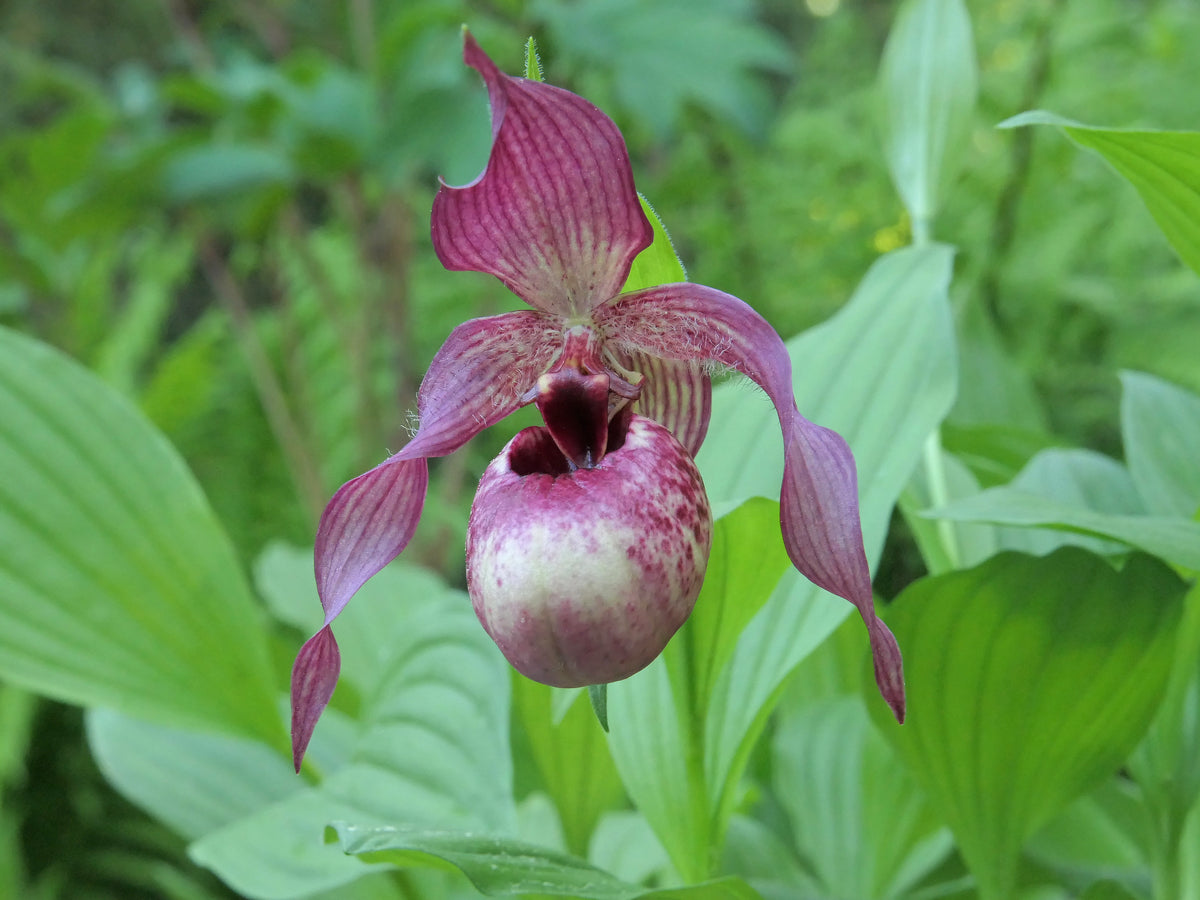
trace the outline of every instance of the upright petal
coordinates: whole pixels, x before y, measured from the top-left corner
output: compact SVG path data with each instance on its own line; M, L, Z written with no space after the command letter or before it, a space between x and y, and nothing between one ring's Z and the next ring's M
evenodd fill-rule
M562 315L581 314L619 292L635 256L652 242L652 231L638 201L626 147L618 128L605 114L583 98L554 86L502 74L468 33L464 35L464 60L484 77L491 103L493 144L486 168L475 181L464 187L441 186L432 206L432 233L435 250L447 269L492 273L535 308Z
M340 487L324 510L317 532L314 563L318 591L325 614L324 627L300 650L292 674L293 748L297 767L319 715L330 698L337 675L337 649L329 626L362 585L406 548L418 524L428 485L428 457L450 454L483 429L527 402L525 397L559 351L562 335L549 318L532 310L470 321L456 328L434 358L419 391L420 426L415 436L399 453Z
M646 353L676 360L712 360L750 377L767 393L776 408L784 436L785 463L781 496L781 524L785 545L793 563L810 581L854 603L869 630L879 690L902 722L905 706L901 656L895 638L875 613L869 572L862 541L854 460L847 445L837 433L809 422L797 411L792 392L791 362L783 342L766 321L740 299L707 287L682 282L621 295L594 312L595 321L618 351Z
M664 425L694 457L698 452L707 433L711 411L712 386L710 378L700 361L667 359L635 351L616 352L617 361L621 368L642 374L644 378L636 406L639 413Z

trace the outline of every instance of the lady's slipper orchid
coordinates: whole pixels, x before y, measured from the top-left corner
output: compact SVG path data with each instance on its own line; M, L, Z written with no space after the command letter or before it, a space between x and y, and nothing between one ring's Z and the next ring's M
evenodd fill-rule
M704 574L711 524L707 501L692 460L709 427L712 365L744 373L764 390L778 411L785 447L780 522L792 563L812 582L854 603L868 628L878 686L899 720L905 715L902 664L895 638L875 614L859 519L855 464L842 437L801 417L794 403L790 357L775 331L743 301L711 288L684 282L622 293L633 259L652 242L652 229L639 203L623 138L612 121L591 103L563 89L501 73L467 33L463 59L483 76L491 104L493 144L484 173L464 188L442 184L432 209L432 243L446 269L492 273L533 308L467 322L455 329L434 358L418 392L419 430L402 451L338 489L322 516L315 542L315 574L326 623L301 649L292 673L293 745L297 770L317 720L332 694L341 663L330 625L358 589L405 548L416 529L428 483L427 458L448 454L519 407L536 402L547 426L523 430L484 474L468 535L468 581L477 614L512 663L532 677L554 684L598 683L626 676L651 661L690 611Z

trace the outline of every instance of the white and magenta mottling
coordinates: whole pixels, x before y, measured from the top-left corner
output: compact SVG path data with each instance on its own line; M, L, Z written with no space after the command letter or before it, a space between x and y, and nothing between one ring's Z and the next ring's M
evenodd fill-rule
M485 471L473 505L467 539L467 583L477 617L512 665L530 679L563 688L608 683L628 677L649 664L688 617L702 586L711 544L712 516L700 475L690 455L664 426L641 416L633 417L622 447L609 451L595 467L570 470L544 427L526 428L515 437Z

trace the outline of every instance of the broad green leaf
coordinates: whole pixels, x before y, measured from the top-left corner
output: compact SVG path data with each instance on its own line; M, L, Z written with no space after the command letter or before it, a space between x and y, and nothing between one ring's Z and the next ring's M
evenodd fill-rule
M1113 880L1106 880L1092 884L1080 897L1080 900L1140 900L1139 896L1121 883Z
M392 564L367 583L339 618L336 628L347 668L352 664L362 701L349 758L320 782L209 833L191 845L188 852L237 891L254 897L281 898L337 888L371 871L362 862L323 842L324 827L338 820L366 827L411 826L511 834L515 826L509 734L509 669L479 624L464 593L447 588L416 567ZM273 548L257 569L273 607L290 619L294 609L307 608L311 627L320 622L320 607L311 579L311 553ZM340 755L320 751L339 710L329 709L316 729L312 750L319 763L339 765Z
M780 836L758 819L736 813L731 819L722 858L722 870L746 879L768 898L783 900L796 897L811 898L824 898L824 888Z
M181 151L165 165L162 177L164 190L168 199L176 203L241 196L263 188L287 184L294 178L294 169L289 159L278 150L270 147L238 144L204 144Z
M892 179L912 219L914 236L926 236L938 209L941 193L953 179L970 130L977 92L977 72L970 18L962 0L905 0L900 7L884 50L879 80L882 103L885 153Z
M1102 513L1012 488L1001 487L987 490L973 497L953 502L927 514L959 521L1054 529L1116 541L1152 554L1183 568L1194 571L1200 570L1200 523L1173 518Z
M1075 143L1099 152L1112 167L1132 184L1174 249L1188 266L1200 274L1200 131L1143 131L1092 127L1041 110L1024 112L1001 123L1002 128L1039 124L1058 125Z
M665 850L644 816L633 810L619 810L606 813L600 820L592 835L588 850L588 861L630 883L644 883L655 877L671 877L671 865Z
M66 357L43 345L0 327L0 523L0 677L65 702L106 707L165 724L237 733L281 746L285 739L268 661L264 627L228 540L198 487L178 455L128 402Z
M1143 836L1130 831L1142 825L1145 817L1135 790L1117 775L1095 791L1074 801L1030 838L1023 850L1026 856L1065 875L1069 874L1077 878L1086 873L1095 878L1109 876L1138 877L1146 870L1146 853L1137 841Z
M791 565L784 548L780 527L778 502L761 498L751 498L720 519L714 533L705 581L693 612L678 638L686 647L688 658L686 689L689 693L696 722L703 722L716 683L746 626L767 601L783 573Z
M1200 507L1200 409L1200 397L1179 387L1150 375L1134 372L1123 372L1121 376L1123 388L1121 415L1124 450L1133 479L1149 510L1156 514L1192 518Z
M715 682L704 722L692 721L693 700L679 686L688 682L674 641L663 659L609 690L610 747L625 785L686 879L699 880L712 868L712 855L732 811L744 766L785 676L852 612L850 604L824 593L788 567L768 603L752 619ZM892 506L919 457L922 443L951 405L954 393L953 330L946 293L953 251L945 246L933 246L891 253L876 263L846 308L828 322L787 343L795 366L794 388L800 410L819 423L836 428L852 444L861 474L860 498L868 556L874 559L881 548ZM743 384L727 384L714 390L712 425L698 458L711 500L733 506L755 495L778 499L784 458L777 417L768 403Z
M1152 828L1149 839L1153 846L1153 856L1159 860L1176 857L1189 814L1195 809L1200 798L1200 585L1194 585L1186 598L1183 618L1177 633L1174 661L1167 694L1143 742L1129 760L1128 767L1134 779L1142 789Z
M89 710L86 717L87 739L92 753L106 779L127 798L191 841L303 789L305 783L296 776L286 756L256 741L222 735L171 728L140 721L110 710Z
M1006 552L973 569L923 579L904 591L892 606L889 624L905 648L909 714L905 726L897 726L871 692L867 696L876 722L954 832L961 853L978 882L982 900L1011 897L1023 841L1073 799L1113 775L1145 732L1165 690L1184 585L1161 562L1135 554L1118 573L1102 559L1070 546L1043 558Z
M555 690L513 673L513 705L545 789L557 808L567 847L573 853L581 855L586 852L589 839L602 813L619 805L624 797L621 782L608 751L606 739L583 691L574 692L574 700L564 716L556 720L553 707Z
M881 550L895 502L921 456L923 444L953 403L956 379L953 328L947 295L953 250L943 245L901 250L878 259L846 306L834 318L788 342L794 366L794 393L802 414L843 434L854 452L859 474L860 507L867 557L874 563ZM816 587L789 568L765 607L752 619L716 686L706 725L706 779L714 809L733 800L744 762L766 720L773 699L787 674L854 611L847 602ZM698 459L712 500L721 501L756 495L778 498L782 472L782 441L775 413L742 385L724 385L714 392L712 426Z
M345 851L373 862L385 862L400 866L452 866L462 871L477 889L490 897L530 893L548 896L566 896L590 900L754 900L758 895L739 879L727 878L705 884L662 890L648 890L626 883L578 858L510 838L492 835L397 828L365 828L342 824L337 830Z
M578 3L537 0L529 9L546 26L550 40L562 61L574 61L585 73L608 72L619 103L637 116L660 140L669 137L686 104L700 105L718 119L752 133L762 133L772 104L758 73L765 69L786 70L793 64L788 46L773 32L756 20L750 5L719 0L659 0L653 4L630 0Z
M772 740L772 769L777 796L788 815L799 856L810 861L829 896L876 900L897 897L936 866L952 849L950 835L929 810L923 794L870 723L860 697L849 695L782 714Z
M660 218L644 196L638 195L643 210L652 227L653 233L653 242L634 259L622 291L631 291L666 284L687 281L686 272L674 249L672 242Z
M1003 465L1017 459L1016 470L1037 450L1048 445L1046 416L1031 374L1015 359L981 301L966 303L956 317L959 346L959 378L957 399L946 423L946 446L956 451L960 448L952 444L953 428L973 431L971 443L981 454L971 461L978 477L986 481L999 462L1003 474ZM1001 439L997 444L988 439ZM981 463L987 468L975 468Z

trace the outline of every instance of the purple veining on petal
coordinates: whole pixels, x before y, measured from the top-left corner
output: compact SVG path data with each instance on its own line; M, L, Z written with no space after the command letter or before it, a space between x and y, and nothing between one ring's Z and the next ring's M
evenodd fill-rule
M432 233L435 250L446 269L478 271L494 275L535 308L562 316L582 313L619 292L634 257L652 242L652 231L638 201L625 142L612 120L585 99L554 86L505 75L489 60L469 33L464 35L464 60L484 77L492 110L493 144L486 168L473 183L459 188L443 183L432 205Z
M293 667L291 679L292 713L291 730L295 771L299 772L304 754L317 722L333 693L340 669L340 653L331 629L326 625L306 642L298 654Z
M405 455L440 456L451 453L484 428L495 423L529 401L529 392L561 351L563 341L561 321L538 311L521 311L472 320L456 327L433 359L417 394L421 427L411 443L400 452Z
M323 633L333 640L328 627L362 585L404 550L414 533L421 514L428 483L427 457L450 454L483 429L527 402L524 398L559 351L563 340L554 320L539 312L526 311L473 320L456 328L436 355L422 383L417 400L422 422L416 435L399 453L339 488L323 512L316 538L314 564L317 588L325 614L324 627L305 647L323 647ZM295 728L294 751L300 759L311 730L334 688L336 667L327 681L319 679L302 652L293 675L294 689L317 681L328 693L306 688L302 697L293 693L293 718L303 727ZM311 649L308 655L317 660L326 658Z
M701 364L694 360L665 359L634 351L615 354L621 368L641 373L645 377L636 407L639 413L666 426L693 456L698 452L707 433L711 411L711 380Z
M791 362L783 342L767 322L742 300L714 289L684 282L620 295L594 312L595 320L618 350L643 352L672 359L714 360L750 377L768 394L778 413L784 438L785 466L781 497L781 523L785 545L793 564L811 581L855 604L869 631L879 688L898 719L903 721L905 705L900 652L892 634L875 614L869 571L862 542L854 460L844 440L836 433L807 421L796 409L792 392Z

